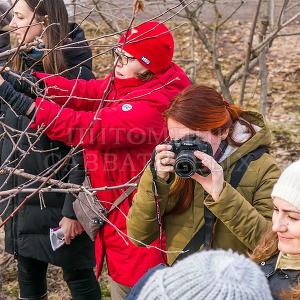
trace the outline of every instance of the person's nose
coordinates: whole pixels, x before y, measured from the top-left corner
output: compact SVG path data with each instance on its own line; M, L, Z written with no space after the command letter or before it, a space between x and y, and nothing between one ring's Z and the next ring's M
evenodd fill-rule
M121 58L118 58L117 65L119 68L122 68L124 64L123 63Z
M15 18L14 16L9 24L9 27L13 28L11 29L16 29L18 27L16 21L15 22Z
M280 214L274 218L273 216L272 226L272 230L275 232L285 232L287 229L288 222L284 216L281 216Z

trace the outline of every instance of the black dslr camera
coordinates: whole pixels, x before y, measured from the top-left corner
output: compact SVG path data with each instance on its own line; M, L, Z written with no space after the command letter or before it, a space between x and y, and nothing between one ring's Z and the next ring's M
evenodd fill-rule
M175 162L175 166L174 166L176 174L180 177L185 178L189 178L196 173L200 174L202 176L206 176L210 174L210 170L202 164L201 160L195 157L194 152L198 150L207 154L211 156L213 155L213 151L211 145L195 135L188 135L180 139L168 142L172 147L171 151L175 153L176 158Z

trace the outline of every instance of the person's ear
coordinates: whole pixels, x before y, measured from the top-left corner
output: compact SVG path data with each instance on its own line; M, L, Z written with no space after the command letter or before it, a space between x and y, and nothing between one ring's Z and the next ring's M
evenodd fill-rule
M42 22L44 23L42 25L44 29L46 27L49 25L49 19L48 15L45 15L43 18Z
M225 140L228 136L229 132L229 128L227 128L222 132L221 136L221 140Z

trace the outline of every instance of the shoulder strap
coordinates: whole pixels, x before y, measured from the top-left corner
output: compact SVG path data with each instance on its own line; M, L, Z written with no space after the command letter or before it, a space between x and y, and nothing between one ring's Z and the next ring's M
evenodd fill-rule
M136 188L135 186L131 186L125 190L113 203L109 210L108 209L108 213L110 213L112 211L128 197L133 193ZM138 183L138 179L137 181L133 182L134 183Z
M111 211L112 211L119 205L128 197L133 193L136 188L135 186L131 186L125 190L112 204L110 208L107 212L108 215ZM85 187L90 188L91 188L91 184L89 175L87 173L85 179L84 183ZM131 183L138 183L139 179L138 177L138 179Z
M216 218L210 210L204 205L204 218L205 222L203 226L198 230L176 259L176 260L180 260L188 256L193 253L197 252L204 243L204 249L210 249L212 244L214 227L216 220ZM262 156L263 154L267 152L267 147L262 147L262 146L245 155L238 160L235 165L232 172L230 182L231 186L235 188L238 186L250 163L252 161L256 160Z
M236 188L239 184L248 167L251 162L256 160L262 156L263 154L267 152L267 147L261 146L250 152L239 159L236 163L233 169L231 176L230 183L232 187Z

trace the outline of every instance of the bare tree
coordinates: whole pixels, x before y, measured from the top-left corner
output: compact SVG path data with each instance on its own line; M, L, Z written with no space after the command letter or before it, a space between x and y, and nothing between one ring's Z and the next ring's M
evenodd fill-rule
M231 63L229 70L225 71L222 55L220 51L220 41L224 28L229 27L235 15L245 6L247 1L240 0L224 12L221 1L213 0L189 0L157 1L150 5L157 8L150 16L140 13L144 6L144 1L129 1L122 3L124 11L130 11L125 19L120 20L119 14L120 6L113 2L94 0L84 2L73 0L70 3L74 21L80 19L80 26L93 21L96 26L95 33L104 23L109 29L109 34L96 35L96 37L88 40L94 50L100 49L100 53L95 51L94 57L105 55L114 47L114 43L106 41L115 35L119 35L129 29L134 21L138 24L137 15L147 19L154 19L158 18L163 22L172 21L172 28L175 30L181 26L182 20L191 27L190 36L191 44L189 64L191 62L192 78L195 79L199 64L196 49L196 41L200 42L210 55L220 90L226 99L233 101L231 89L233 85L241 80L240 97L239 101L242 105L247 85L247 79L256 66L260 66L261 96L261 111L265 114L267 109L268 81L267 54L274 40L283 34L285 29L300 16L299 5L291 4L289 0L284 0L278 15L274 17L274 0L259 0L253 15L244 56L240 61ZM9 218L13 217L18 211L33 195L54 192L60 192L65 193L83 191L82 187L68 184L53 179L54 176L78 150L78 147L74 147L67 156L37 176L25 173L19 169L20 164L31 151L36 151L35 143L31 143L29 148L22 152L22 156L13 168L9 167L10 160L3 161L0 170L0 174L22 176L28 180L17 189L5 190L2 184L0 195L2 203L7 202L20 192L29 194ZM29 140L32 134L28 130L21 132L8 128L0 119L0 124L4 133L11 137L13 144L13 151L20 151L20 140L25 137ZM9 55L13 56L20 51L36 47L39 41L29 44L20 43L17 47L0 54L0 58ZM72 47L72 43L65 46L61 43L52 49L43 49L44 57L53 51L67 47ZM114 187L101 187L96 190L115 189L133 185L130 181ZM39 88L37 84L32 84L37 95L47 98ZM106 101L112 101L106 98L105 92L97 111L96 116ZM37 142L46 128L42 128L34 134ZM94 119L86 130L82 140L93 125L96 119ZM30 188L33 182L39 183L39 187L35 189ZM27 79L21 75L14 74L20 81ZM1 222L0 227L8 220ZM66 70L58 75L64 75ZM93 99L84 99L89 102ZM71 93L69 100L73 97Z
M243 104L244 97L247 79L255 67L261 62L260 66L263 68L261 74L265 73L266 65L263 61L266 57L267 52L275 39L279 37L283 30L300 17L300 13L299 4L292 3L288 0L285 0L282 5L276 21L274 15L274 1L257 1L257 5L254 13L250 31L248 36L248 40L244 59L237 63L231 65L231 69L225 73L222 63L223 58L218 51L219 47L219 38L221 37L223 28L229 26L234 17L248 2L243 0L234 2L231 7L225 10L222 1L210 0L193 1L190 3L184 0L178 0L184 8L185 13L179 16L188 20L195 31L195 36L201 43L211 56L213 63L216 77L224 97L232 101L231 86L241 79L240 96L239 103ZM263 85L262 93L264 94L263 98L265 99L266 76L262 75ZM272 27L269 27L269 18L272 18ZM258 23L260 20L260 32L257 32ZM259 37L258 42L255 42L257 34ZM261 111L266 112L265 106ZM293 7L293 13L291 13L291 7Z

